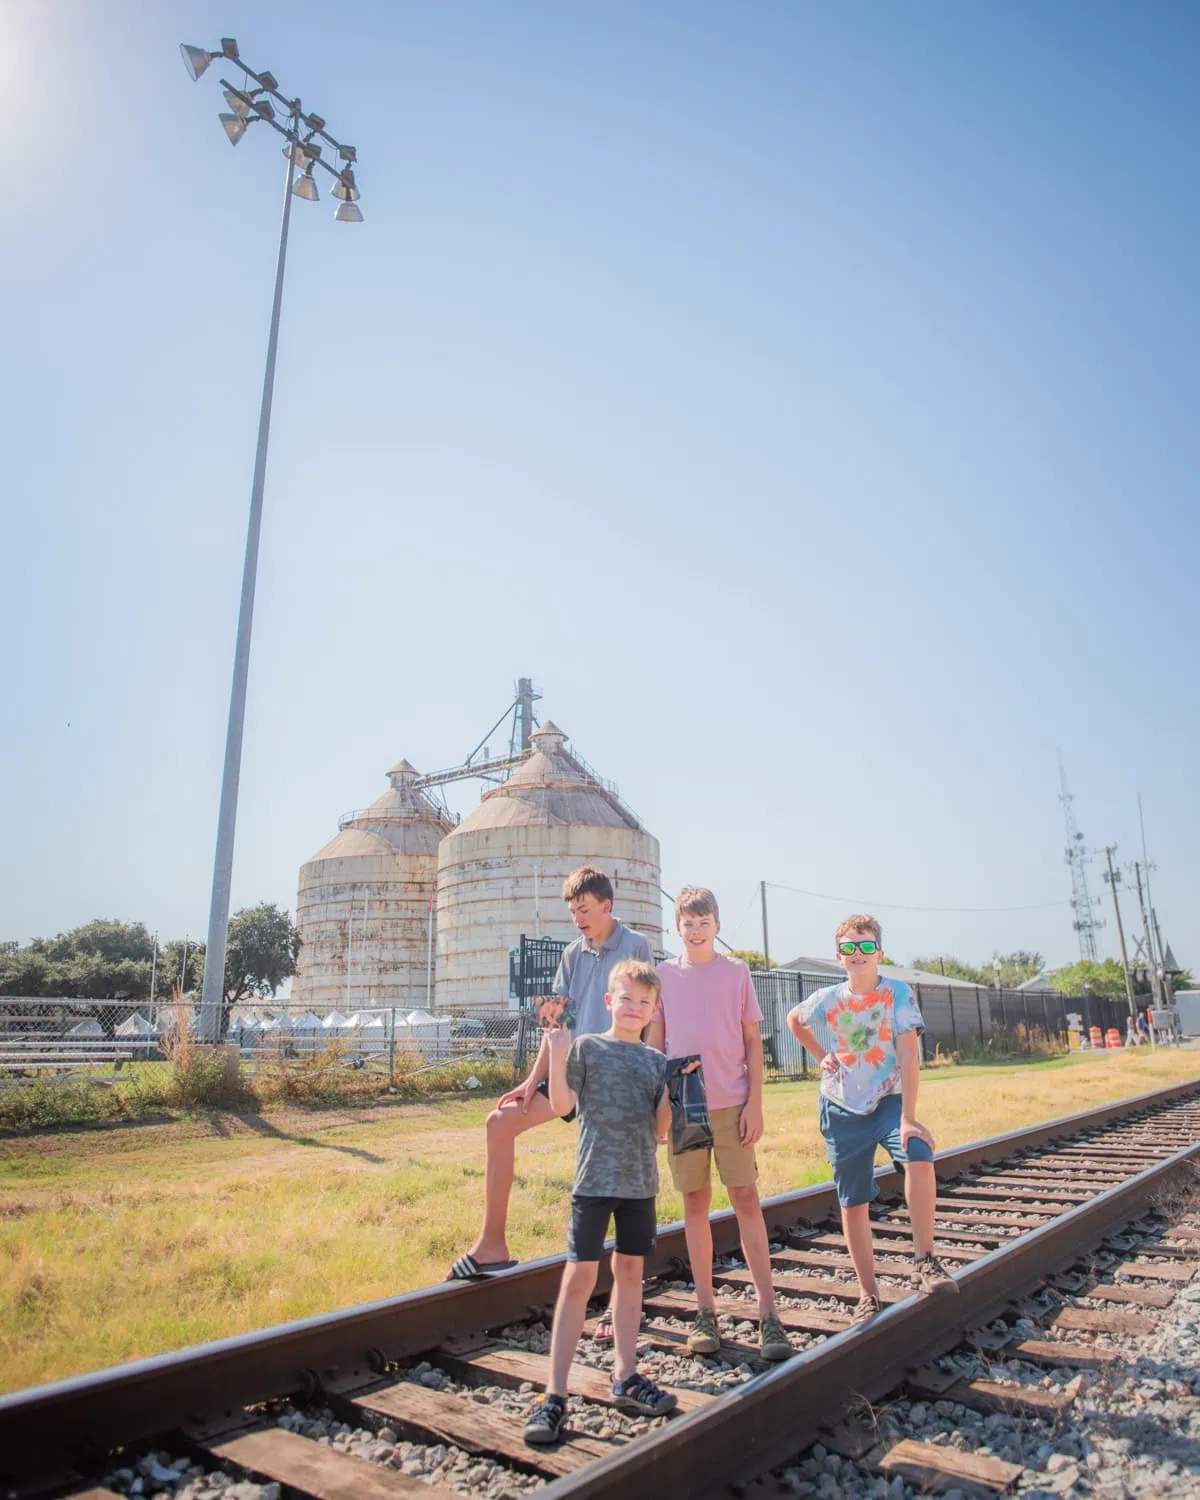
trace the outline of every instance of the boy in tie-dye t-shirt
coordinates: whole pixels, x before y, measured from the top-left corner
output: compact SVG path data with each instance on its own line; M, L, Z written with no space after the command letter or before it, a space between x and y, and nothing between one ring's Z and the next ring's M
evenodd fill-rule
M821 989L788 1013L787 1026L821 1065L819 1118L841 1208L844 1233L862 1294L852 1322L864 1324L880 1311L868 1206L878 1193L874 1178L875 1152L881 1145L904 1174L914 1245L913 1284L922 1291L957 1291L957 1285L932 1250L936 1194L932 1134L915 1118L920 1064L919 1035L924 1026L913 992L904 982L879 977L882 954L880 925L873 917L858 914L841 923L835 935L835 951L848 976L844 982Z

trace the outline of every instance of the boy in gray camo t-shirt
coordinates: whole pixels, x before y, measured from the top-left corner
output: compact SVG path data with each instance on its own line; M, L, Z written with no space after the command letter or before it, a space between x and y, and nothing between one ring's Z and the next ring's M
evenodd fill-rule
M573 1187L567 1261L554 1316L547 1395L532 1413L524 1433L527 1443L542 1445L557 1442L565 1421L569 1370L584 1325L610 1221L615 1221L612 1312L615 1348L613 1398L617 1408L645 1415L662 1416L675 1408L676 1398L636 1372L636 1346L641 1313L643 1261L656 1245L657 1141L670 1127L670 1107L665 1084L666 1058L640 1041L660 996L660 982L655 968L639 960L624 960L613 966L605 999L611 1021L609 1031L575 1039L562 1026L548 1033L550 1102L557 1115L578 1108L579 1142Z

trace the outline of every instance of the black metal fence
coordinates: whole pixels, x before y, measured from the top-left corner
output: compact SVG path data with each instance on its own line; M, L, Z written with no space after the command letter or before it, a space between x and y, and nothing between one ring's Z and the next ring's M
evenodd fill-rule
M1125 1002L1089 996L1069 997L1050 991L1001 990L957 984L920 983L912 986L925 1023L924 1044L926 1058L939 1048L945 1052L969 1051L1000 1039L1018 1049L1033 1050L1037 1035L1066 1039L1069 1013L1080 1015L1084 1031L1097 1026L1103 1033L1115 1026L1123 1035L1129 1016ZM836 975L776 969L750 972L761 1010L765 1076L774 1079L804 1079L812 1073L812 1062L786 1025L787 1013L819 989L839 982ZM549 992L565 942L549 938L522 938L511 959L510 987L520 1018L514 1062L518 1072L530 1066L537 1027L532 1015L532 1000Z

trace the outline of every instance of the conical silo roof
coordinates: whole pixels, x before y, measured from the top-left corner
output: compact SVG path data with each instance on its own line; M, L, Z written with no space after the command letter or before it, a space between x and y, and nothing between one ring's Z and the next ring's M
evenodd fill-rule
M484 794L479 807L459 824L455 834L483 829L535 825L566 825L639 830L641 826L632 812L623 805L615 791L565 748L567 735L548 719L531 736L532 752L504 783Z
M389 787L366 808L342 816L337 836L313 856L313 860L353 857L375 853L436 854L439 842L452 825L443 812L415 785L420 773L403 758L388 773Z

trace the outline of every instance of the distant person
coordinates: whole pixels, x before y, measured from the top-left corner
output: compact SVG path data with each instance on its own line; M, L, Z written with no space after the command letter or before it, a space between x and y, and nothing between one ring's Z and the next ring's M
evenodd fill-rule
M618 922L612 915L614 893L610 877L592 866L583 866L567 876L561 893L580 936L564 949L551 989L553 994L566 999L571 1033L576 1037L604 1032L610 1024L605 998L613 965L628 958L649 964L651 955L647 939ZM515 1140L518 1135L557 1117L548 1096L549 1053L545 1035L528 1078L501 1098L486 1120L485 1210L482 1228L470 1250L455 1261L447 1280L475 1280L516 1265L509 1255L506 1233L507 1215L515 1167Z
M558 1441L565 1423L570 1368L583 1329L610 1223L615 1222L615 1249L612 1257L615 1342L612 1399L618 1409L654 1418L675 1409L678 1399L636 1371L644 1258L656 1248L657 1140L670 1126L670 1105L665 1085L666 1058L640 1040L660 998L659 976L647 962L625 960L613 965L604 1001L612 1022L602 1034L584 1033L574 1039L563 1025L547 1032L550 1104L561 1117L578 1109L579 1135L566 1262L553 1319L550 1356L551 1370L544 1399L537 1404L523 1431L526 1443L546 1446Z
M791 1031L821 1065L819 1120L835 1182L844 1232L861 1293L851 1324L862 1325L881 1312L868 1207L879 1191L873 1178L876 1147L883 1146L896 1165L903 1167L914 1250L912 1285L923 1292L958 1292L957 1284L933 1251L936 1192L932 1134L916 1118L920 1064L919 1035L924 1023L910 987L903 982L880 978L881 928L873 917L855 914L841 923L835 932L835 952L848 977L844 982L821 989L791 1011L786 1020ZM813 1031L816 1026L833 1042L828 1050Z
M760 1024L762 1018L747 964L714 952L720 925L718 904L711 890L695 887L682 890L675 903L676 924L684 953L659 965L663 996L647 1035L648 1044L675 1058L700 1054L714 1141L713 1149L667 1154L673 1182L683 1196L685 1233L698 1312L686 1342L690 1352L714 1356L720 1348L713 1283L713 1243L709 1216L712 1200L711 1165L713 1157L737 1219L743 1256L756 1284L760 1325L760 1354L769 1361L787 1360L794 1352L777 1314L772 1286L769 1240L758 1196L755 1145L763 1134L763 1055Z
M1149 1044L1149 1027L1147 1013L1143 1011L1139 1011L1136 1015L1136 1021L1137 1041L1138 1045Z

